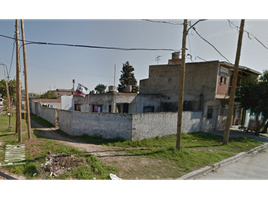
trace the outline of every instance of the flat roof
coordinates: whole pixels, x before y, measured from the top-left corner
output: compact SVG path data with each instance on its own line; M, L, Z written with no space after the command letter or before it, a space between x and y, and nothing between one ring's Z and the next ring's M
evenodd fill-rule
M261 75L261 73L257 71L245 66L239 65L239 69L241 69L254 73L258 75ZM229 63L225 61L221 61L220 64L226 66L230 68L230 67L234 67L234 64Z
M227 61L211 60L212 61L208 61L194 62L188 62L184 64L192 64L207 63L217 62L221 65L223 65L229 68L233 68L234 66L234 64L226 62ZM261 73L251 68L245 66L239 65L239 69L242 69L253 73L259 75L261 75ZM180 65L180 63L176 64L168 64L152 65L149 66L160 66L175 65Z

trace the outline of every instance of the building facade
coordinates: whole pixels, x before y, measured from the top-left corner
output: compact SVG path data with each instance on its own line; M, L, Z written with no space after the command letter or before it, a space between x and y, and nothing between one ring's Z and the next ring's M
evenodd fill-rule
M234 69L234 65L225 62L217 61L208 61L204 62L198 62L186 63L184 95L184 111L202 111L204 117L208 123L211 129L222 129L224 125L227 114L228 104L232 78ZM162 96L160 110L166 112L177 112L178 108L179 91L181 71L181 60L178 52L172 53L172 59L165 65L153 65L149 66L149 79L140 80L140 94L156 94ZM249 77L257 78L261 73L244 66L239 66L239 71L237 83L238 88L241 84L242 80ZM233 119L233 124L242 124L245 117L243 109L240 108L238 103L235 104Z
M84 112L128 113L164 112L178 112L178 107L179 91L181 71L181 61L179 52L174 52L168 64L160 65L153 65L149 66L149 78L140 80L139 93L120 93L112 91L101 94L88 94L85 98L78 96L74 96L74 110ZM226 121L231 83L234 69L234 65L229 63L215 60L217 61L196 62L186 63L184 96L183 111L202 112L201 122L203 121L202 127L207 130L210 129L223 129ZM241 85L242 80L249 77L257 78L261 73L244 66L239 66L239 70L237 82L237 88ZM233 118L233 125L243 125L247 120L246 111L239 107L239 103L235 102Z
M151 112L155 112L159 111L160 105L160 95L150 95L146 94L142 95L135 93L127 93L109 92L111 93L93 94L88 94L85 98L80 96L74 96L74 107L76 111L87 112L96 112L117 113L138 113Z

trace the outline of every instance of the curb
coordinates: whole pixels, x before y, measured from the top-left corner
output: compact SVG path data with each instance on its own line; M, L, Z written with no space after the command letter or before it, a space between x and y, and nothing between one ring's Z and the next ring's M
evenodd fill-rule
M194 178L203 174L209 173L216 170L218 168L231 163L239 160L251 153L255 154L263 150L268 147L268 143L265 143L248 151L239 153L238 154L234 156L221 161L217 163L213 164L213 166L207 166L203 168L196 170L185 175L175 180L190 180Z
M0 176L1 176L7 179L8 180L26 180L26 178L24 176L13 174L5 169L1 167L0 168Z

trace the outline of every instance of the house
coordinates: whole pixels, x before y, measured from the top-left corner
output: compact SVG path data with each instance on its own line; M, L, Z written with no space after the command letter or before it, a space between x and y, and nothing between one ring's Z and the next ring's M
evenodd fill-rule
M63 95L74 95L75 91L72 89L57 89L52 92L56 95L57 98Z
M63 95L58 98L61 100L61 109L66 110L74 110L73 107L74 103L73 105L73 95Z
M184 105L183 107L184 111L199 111L203 112L203 115L206 120L210 124L212 129L222 129L224 125L227 114L228 106L228 102L230 91L232 78L234 69L234 65L229 63L215 60L217 61L196 62L186 63L184 98ZM149 78L147 79L140 80L140 89L139 94L157 94L162 96L160 110L166 112L176 112L178 109L179 87L180 83L181 65L180 52L174 52L171 59L164 65L153 65L149 66ZM244 78L251 77L257 78L261 73L247 67L239 66L237 85L238 88ZM243 124L245 120L245 111L239 107L239 103L235 103L233 122L233 124Z
M34 102L39 102L43 107L47 107L61 109L61 99L53 99L37 98L29 98L30 104Z
M85 112L129 113L162 112L178 112L178 106L180 78L181 65L180 52L174 52L167 64L149 66L149 78L140 80L139 93L131 93L131 90L127 93L114 92L113 89L109 89L109 92L101 94L88 94L85 98L78 96L74 96L74 110ZM204 129L223 129L225 125L225 121L227 116L229 96L230 92L232 76L234 69L234 65L223 61L214 60L216 61L196 62L186 63L185 83L184 94L184 100L183 111L202 112L202 120ZM248 121L247 116L247 111L241 108L238 102L235 102L233 118L233 125L243 125ZM238 88L241 84L242 80L248 77L252 77L257 78L261 73L244 66L239 66L237 85Z
M85 98L83 97L74 95L74 110L84 112L96 112L119 113L136 113L151 112L155 112L159 109L161 96L159 95L155 95L145 94L141 95L136 93L130 93L132 92L126 93L115 92L112 90L106 93L96 94L87 94Z

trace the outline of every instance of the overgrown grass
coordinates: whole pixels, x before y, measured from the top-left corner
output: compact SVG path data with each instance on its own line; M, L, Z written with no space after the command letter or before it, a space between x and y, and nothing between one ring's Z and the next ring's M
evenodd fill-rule
M90 154L86 154L79 150L75 148L68 146L52 141L48 139L38 139L38 143L30 144L32 145L26 147L26 156L25 165L15 165L6 167L9 171L15 174L23 175L27 177L27 179L33 179L37 178L46 179L52 179L48 176L43 176L45 175L39 172L42 171L42 166L45 162L46 157L50 156L50 151L54 154L64 154L81 157L86 157L86 163L80 167L74 167L69 171L53 179L94 179L92 178L99 179L109 179L109 174L118 171L114 168L109 166L104 165L96 156Z
M132 155L138 159L144 157L161 161L162 165L158 164L159 170L147 166L138 170L145 170L147 174L151 171L159 173L163 177L176 177L205 166L210 165L232 156L240 152L249 150L263 143L243 137L235 138L230 138L228 145L222 145L223 137L207 133L200 133L182 134L182 147L180 151L175 148L176 142L176 135L161 137L156 137L152 139L146 139L135 141L128 141L120 138L109 140L105 140L98 135L94 136L83 135L81 136L71 136L57 129L57 133L69 138L88 143L111 146L126 152L128 155ZM45 179L50 177L42 177L42 174L39 174L41 164L45 162L45 158L49 156L49 152L67 154L86 158L86 162L83 166L74 168L58 177L57 179L109 179L109 173L117 172L117 169L105 165L95 156L90 154L86 154L74 148L46 139L37 138L33 136L38 142L33 143L26 148L26 165L11 166L7 167L11 172L25 175L28 179L37 178ZM16 143L17 134L11 134L7 131L0 134L0 141L7 143ZM54 127L51 123L47 122L41 118L31 115L32 119L36 120L40 125L47 127ZM168 170L174 170L174 173L163 172L164 167ZM133 169L129 170L136 176L137 172ZM24 142L27 138L24 136ZM167 174L173 174L170 176Z
M197 133L186 134L182 134L182 147L180 151L175 148L176 140L176 135L167 136L163 137L158 137L151 139L145 139L137 141L133 141L115 142L107 144L109 146L121 147L127 152L133 155L140 156L150 157L151 158L165 160L172 160L176 161L177 165L181 171L188 172L198 168L213 164L227 158L232 156L240 152L250 150L250 149L260 145L262 142L257 141L243 137L235 138L231 138L228 145L223 145L222 143L223 137L219 136L208 133L201 133L197 132Z
M40 117L38 117L32 113L30 115L32 120L33 120L44 127L49 127L47 128L55 127L53 124L44 119Z
M10 119L10 127L11 127L9 130L9 116L5 113L7 112L6 110L4 111L0 114L0 133L4 134L5 133L15 132L16 122L16 113L13 109ZM26 121L23 119L21 120L22 124L21 122L22 127L22 131L25 131L26 129Z
M86 159L86 163L80 167L74 167L69 171L54 179L110 179L109 176L110 173L115 173L118 169L108 166L104 165L95 155L87 154L75 148L68 146L62 144L51 140L42 138L38 138L32 133L32 140L27 140L26 132L23 136L23 140L26 145L25 153L26 157L25 164L21 165L16 165L6 166L5 168L12 173L20 175L24 175L28 179L51 179L51 177L47 176L44 177L44 174L40 173L42 168L41 166L45 163L45 158L51 155L50 153L57 154L66 154L74 156L83 157ZM4 150L7 144L19 144L17 139L18 135L11 132L16 130L7 130L1 127L6 126L7 117L1 114L0 128L0 140L4 143L4 147L0 147L0 163L4 163ZM36 120L38 124L39 123L47 127L51 127L51 123L47 122L41 118L36 117L35 115L31 115L32 119ZM15 117L13 114L12 118L15 126Z

